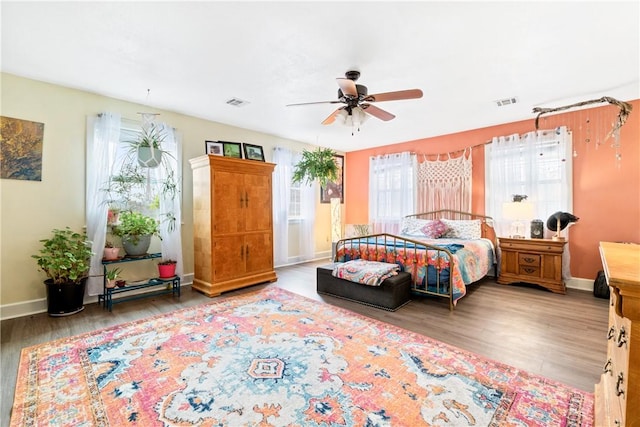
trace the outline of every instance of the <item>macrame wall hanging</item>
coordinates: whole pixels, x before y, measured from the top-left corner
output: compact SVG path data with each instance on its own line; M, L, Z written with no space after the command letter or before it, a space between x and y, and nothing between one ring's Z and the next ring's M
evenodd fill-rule
M578 157L578 150L582 146L575 142L583 142L587 148L592 146L596 149L611 139L611 146L614 150L616 161L619 167L622 158L620 138L620 131L630 115L632 108L631 104L606 96L601 98L580 102L574 104L552 108L535 107L532 113L537 113L535 124L536 131L540 128L548 129L563 126L569 127L580 140L574 140L574 157ZM565 116L559 115L541 118L542 115L586 106L599 103L608 103L606 107L590 110L581 110L569 118Z
M444 209L466 212L471 212L472 174L471 148L466 148L460 157L452 158L451 154L441 155L435 160L431 161L426 158L418 165L418 182L417 187L419 212L427 212ZM446 156L446 159L441 160L440 156Z

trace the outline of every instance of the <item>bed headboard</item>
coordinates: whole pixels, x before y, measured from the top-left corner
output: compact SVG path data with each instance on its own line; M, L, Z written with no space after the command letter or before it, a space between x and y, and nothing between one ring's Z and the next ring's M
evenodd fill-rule
M482 237L491 240L496 248L497 246L497 239L493 224L493 218L488 216L465 212L452 210L444 209L440 210L409 215L404 218L410 218L429 219L433 220L438 219L463 220L481 220L481 229Z

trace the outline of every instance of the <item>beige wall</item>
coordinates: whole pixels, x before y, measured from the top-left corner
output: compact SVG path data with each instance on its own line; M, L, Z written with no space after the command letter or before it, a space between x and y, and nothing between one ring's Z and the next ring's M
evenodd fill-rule
M1 94L0 115L44 123L42 182L0 179L0 307L45 299L44 274L38 271L35 261L31 256L40 249L39 239L49 238L52 229L68 226L79 231L85 224L85 173L86 117L106 111L119 112L123 118L138 120L137 112L151 110L144 106L68 88L27 79L8 74L0 74ZM204 140L224 140L248 142L263 146L267 162L271 161L273 148L279 146L300 150L311 147L303 143L166 111L152 109L160 114L160 119L180 131L183 148L183 246L185 275L193 272L193 244L191 173L188 159L204 154ZM331 253L329 207L318 203L316 226L316 253Z

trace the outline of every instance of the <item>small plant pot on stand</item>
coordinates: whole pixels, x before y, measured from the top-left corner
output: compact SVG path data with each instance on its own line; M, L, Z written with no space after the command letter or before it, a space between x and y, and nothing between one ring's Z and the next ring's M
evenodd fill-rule
M174 262L168 263L170 262L167 262L158 264L159 278L164 279L171 278L175 276L176 268L176 263Z
M111 248L105 247L103 252L103 256L104 260L112 261L114 260L118 260L119 258L119 254L120 248Z

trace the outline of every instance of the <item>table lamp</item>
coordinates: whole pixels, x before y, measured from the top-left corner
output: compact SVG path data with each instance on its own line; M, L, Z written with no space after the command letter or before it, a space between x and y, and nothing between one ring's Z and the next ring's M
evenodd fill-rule
M507 219L512 221L510 228L510 238L519 238L524 239L526 235L526 223L534 217L534 209L533 204L523 201L515 201L513 202L509 202L503 203L502 212L503 218Z

